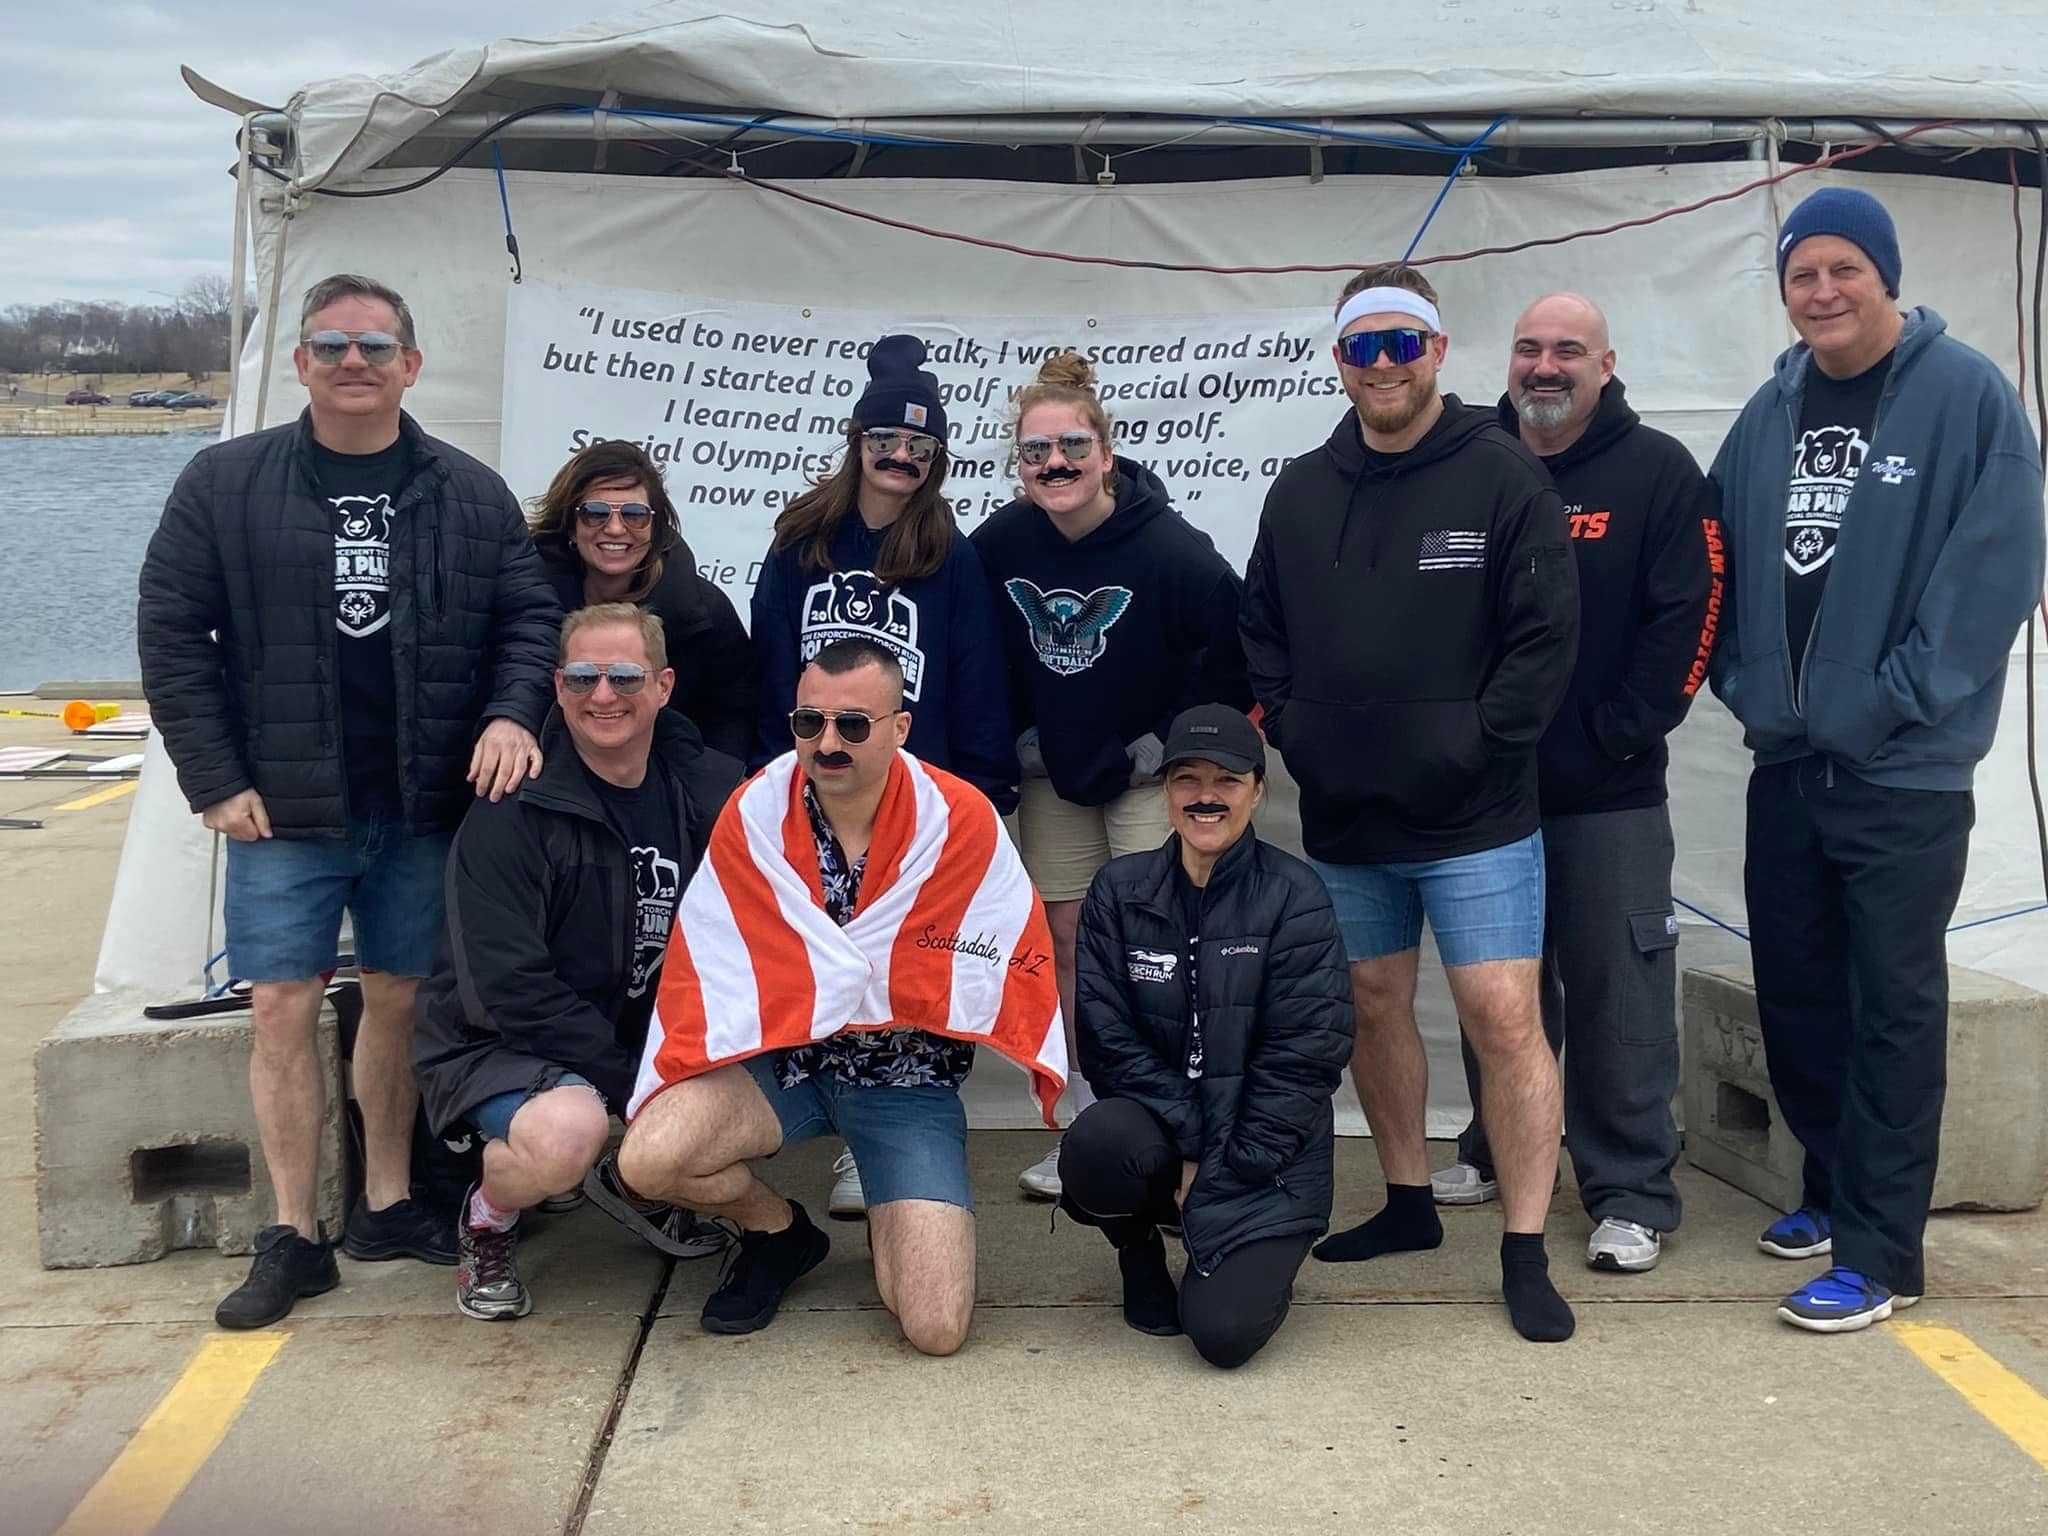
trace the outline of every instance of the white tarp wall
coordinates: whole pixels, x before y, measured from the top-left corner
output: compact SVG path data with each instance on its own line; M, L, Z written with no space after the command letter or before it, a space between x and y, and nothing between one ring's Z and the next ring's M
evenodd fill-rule
M1245 318L1264 311L1327 312L1342 277L1181 275L1065 265L892 231L735 183L513 173L508 196L530 283L935 320L1039 316L1058 334L1117 336L1145 316ZM1773 199L1762 192L1654 226L1531 252L1432 267L1452 340L1444 384L1468 399L1490 401L1501 391L1512 321L1530 298L1557 287L1582 290L1606 307L1632 403L1705 460L1789 336L1775 290ZM1113 187L839 180L805 189L891 217L1041 248L1223 266L1372 261L1402 251L1437 192L1434 176ZM270 209L260 223L258 291L266 294L283 244L282 303L264 425L291 418L304 402L290 369L299 295L318 277L341 269L371 272L408 295L427 360L409 405L428 430L496 463L500 460L508 277L497 183L489 173L455 171L421 194L360 203L315 198L285 227ZM1959 336L2015 371L2011 205L2006 188L1934 177L1848 177L1886 200L1901 226L1905 301L1934 304ZM1736 188L1762 168L1726 164L1618 169L1558 177L1463 179L1446 200L1417 255L1497 245L1611 223ZM202 941L163 925L163 913L204 914L206 871L175 811L137 808L116 889L99 981L183 993L196 983ZM1675 742L1673 784L1680 898L1741 927L1741 818L1747 760L1731 720L1705 695ZM2025 771L2022 668L2016 653L2000 741L1978 779L1979 819L1959 922L1998 915L2042 900ZM1952 957L2048 991L2048 913L1958 932ZM1422 1007L1433 1053L1433 1123L1462 1114L1451 1012L1439 978L1428 978ZM1230 496L1220 485L1185 507L1230 552L1243 551L1264 490L1255 480ZM1300 453L1320 442L1338 410L1319 399L1276 422L1262 409L1258 455ZM699 551L731 535L688 498L694 471L686 464L670 480ZM245 354L235 429L256 427L261 336ZM1689 922L1685 961L1727 957L1735 940ZM1787 205L1822 179L1803 175L1779 191ZM1267 833L1291 844L1291 829L1274 817ZM2027 248L2032 251L2034 197L2027 196ZM1015 1108L1005 1081L994 1107Z

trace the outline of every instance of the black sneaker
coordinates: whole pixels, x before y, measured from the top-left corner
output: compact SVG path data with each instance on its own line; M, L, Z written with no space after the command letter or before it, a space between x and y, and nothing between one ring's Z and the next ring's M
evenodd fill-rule
M274 1225L264 1228L255 1238L255 1256L247 1279L217 1305L214 1318L219 1326L232 1329L252 1329L266 1326L287 1317L299 1298L321 1294L339 1285L339 1274L330 1243L306 1239L288 1225Z
M458 1223L458 1261L455 1275L458 1310L470 1317L485 1321L512 1320L529 1314L533 1302L516 1269L517 1224L504 1232L474 1228L465 1220Z
M460 1223L416 1200L409 1197L381 1210L372 1211L365 1200L359 1201L347 1219L341 1251L356 1261L371 1262L410 1258L436 1265L454 1265L457 1261L456 1226Z
M784 1296L797 1279L818 1265L829 1252L830 1238L813 1224L801 1204L791 1200L792 1225L776 1233L742 1231L720 1285L705 1302L701 1319L703 1328L711 1333L734 1335L755 1332L772 1321Z
M642 1201L629 1194L617 1172L616 1153L606 1153L586 1176L581 1193L600 1209L659 1251L681 1260L704 1258L724 1251L734 1239L726 1227L698 1218L692 1211L657 1201Z

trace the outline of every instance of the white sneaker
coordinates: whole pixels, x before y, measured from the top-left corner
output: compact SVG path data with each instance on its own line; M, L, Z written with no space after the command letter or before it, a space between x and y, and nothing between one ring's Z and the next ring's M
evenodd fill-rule
M1440 1205L1475 1205L1497 1200L1499 1193L1498 1180L1483 1177L1477 1166L1462 1162L1456 1162L1448 1167L1432 1173L1430 1181L1433 1202Z
M1655 1268L1661 1255L1661 1238L1657 1231L1641 1224L1616 1218L1606 1218L1598 1224L1588 1244L1587 1261L1589 1267L1606 1271L1641 1272Z
M832 1172L837 1176L827 1203L828 1215L837 1218L856 1218L865 1214L867 1206L859 1172L854 1155L848 1147L835 1161Z
M1062 1196L1063 1188L1059 1172L1059 1147L1057 1143L1054 1149L1019 1175L1019 1185L1027 1195L1044 1200L1057 1200Z

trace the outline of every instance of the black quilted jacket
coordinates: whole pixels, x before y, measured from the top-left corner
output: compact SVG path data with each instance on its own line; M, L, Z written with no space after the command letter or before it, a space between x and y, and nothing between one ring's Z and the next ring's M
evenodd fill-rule
M345 837L348 823L346 775L341 757L333 523L310 474L311 413L295 422L202 449L178 479L142 565L137 628L144 691L188 802L198 811L251 787L261 794L275 834L285 837ZM412 451L412 475L394 503L390 577L401 791L410 828L421 834L454 826L473 797L464 777L482 723L507 717L537 734L551 705L560 611L511 491L490 467L427 435L406 415L400 430Z
M1232 1250L1254 1240L1323 1232L1333 1205L1333 1095L1353 1047L1353 1008L1345 957L1328 894L1309 865L1247 832L1220 858L1202 895L1198 944L1191 945L1177 895L1178 838L1151 852L1115 858L1096 875L1081 912L1077 961L1077 1042L1080 1067L1097 1096L1133 1099L1159 1116L1183 1158L1199 1165L1181 1215L1190 1261L1207 1274Z

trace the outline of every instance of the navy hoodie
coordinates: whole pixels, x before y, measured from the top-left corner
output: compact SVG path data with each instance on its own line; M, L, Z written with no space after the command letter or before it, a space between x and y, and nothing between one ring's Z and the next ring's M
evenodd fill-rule
M803 562L806 540L766 555L751 600L751 627L759 690L758 733L750 767L756 768L792 747L788 723L802 666L828 642L852 636L874 640L897 657L905 672L905 707L913 717L906 748L922 761L969 780L1006 812L1014 807L1018 772L1008 708L1002 648L981 564L965 536L952 537L944 562L936 573L889 588L877 581L873 568L888 529L869 530L855 509L843 518L830 543L831 570L821 571Z
M1710 601L1717 616L1719 584L1708 545L1720 546L1714 492L1691 454L1676 439L1642 424L1618 377L1603 387L1594 416L1576 442L1543 460L1563 501L1575 558L1580 604L1579 646L1568 692L1539 747L1539 788L1543 816L1574 815L1650 807L1667 801L1668 733L1680 725L1705 678L1711 642ZM1504 430L1520 432L1514 405L1504 395L1496 408Z
M1361 864L1439 860L1508 845L1538 829L1537 749L1571 677L1578 630L1577 583L1560 499L1539 461L1487 411L1444 397L1442 417L1414 447L1399 455L1369 461L1356 415L1348 409L1321 448L1290 461L1267 496L1247 573L1243 623L1245 652L1268 732L1300 786L1304 847L1316 860Z
M1165 486L1149 468L1120 456L1116 461L1115 511L1093 531L1071 543L1029 500L1019 498L993 514L971 539L988 575L1008 660L1017 732L1036 726L1048 775L1060 798L1078 805L1104 805L1130 788L1134 761L1125 749L1150 734L1164 742L1173 716L1197 703L1222 703L1248 710L1252 702L1237 631L1241 582L1209 538L1170 506Z

